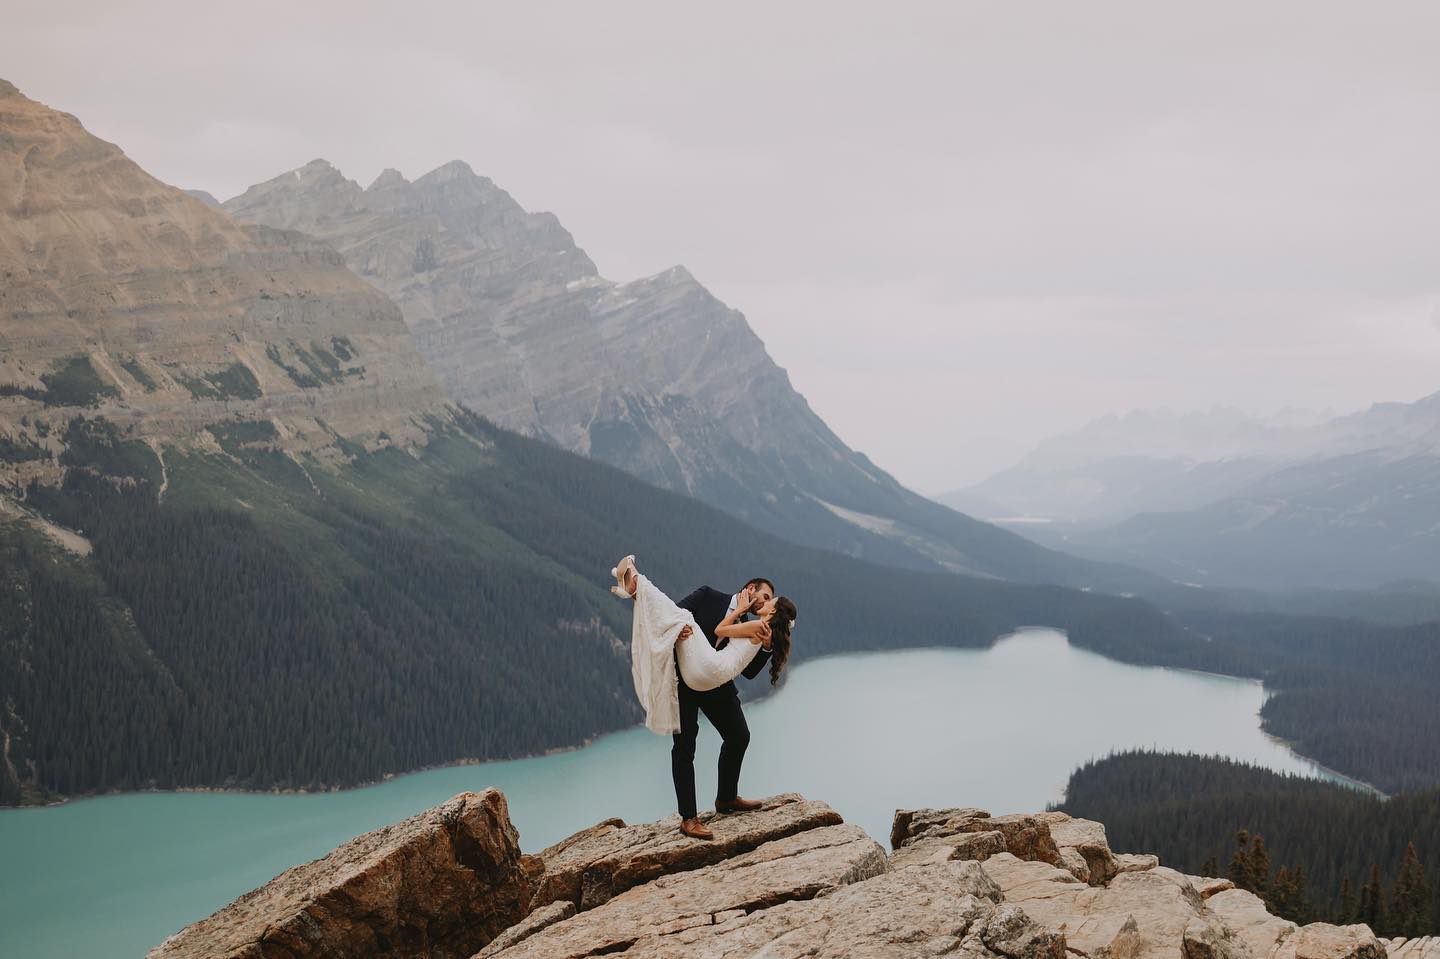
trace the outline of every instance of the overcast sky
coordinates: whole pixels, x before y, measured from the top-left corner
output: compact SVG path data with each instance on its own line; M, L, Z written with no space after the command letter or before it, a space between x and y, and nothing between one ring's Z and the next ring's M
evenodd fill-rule
M1104 413L1142 407L1357 408L1378 400L1413 400L1440 387L1440 3L1058 3L682 3L250 2L227 5L50 1L7 4L0 30L0 74L33 97L75 114L163 180L227 196L318 156L365 184L390 165L412 178L456 157L496 180L529 209L554 211L609 278L625 281L681 263L748 319L815 409L851 444L926 493L962 486L1008 464L1040 439Z

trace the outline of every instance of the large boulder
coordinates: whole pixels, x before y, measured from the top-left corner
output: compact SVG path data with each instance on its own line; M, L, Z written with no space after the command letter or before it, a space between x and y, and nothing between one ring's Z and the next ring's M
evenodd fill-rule
M1230 888L1215 892L1206 899L1207 905L1247 944L1248 950L1255 959L1265 959L1275 953L1282 944L1298 931L1297 924L1270 914L1263 901L1251 892L1235 888Z
M463 794L408 820L356 837L323 858L293 868L163 942L149 953L148 959L298 959L302 957L357 957L465 959L524 916L533 891L532 876L537 864L521 854L504 796L496 789Z
M560 900L572 902L580 911L592 909L631 888L666 875L698 869L750 851L766 843L807 831L844 822L839 814L823 802L805 800L795 793L766 798L762 809L737 815L707 815L702 817L716 837L709 841L691 839L678 832L678 817L673 816L659 822L627 826L619 820L611 820L578 833L538 854L546 868L538 883L531 909L536 909Z
M1316 922L1300 927L1297 933L1286 940L1275 953L1275 959L1386 959L1387 950L1366 925L1338 926L1322 922Z
M496 959L562 959L623 952L646 937L669 936L686 929L723 923L787 902L812 899L823 892L886 872L885 851L855 825L834 825L801 831L763 844L750 851L705 867L672 873L631 888L586 911L549 926L509 948L494 954Z

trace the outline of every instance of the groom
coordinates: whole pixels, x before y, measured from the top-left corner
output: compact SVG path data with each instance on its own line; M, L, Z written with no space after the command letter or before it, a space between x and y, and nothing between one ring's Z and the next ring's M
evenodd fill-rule
M719 760L716 811L722 813L759 809L762 803L741 798L737 795L740 770L750 735L733 680L712 690L700 692L689 688L677 670L681 730L673 735L672 772L681 821L680 831L690 838L710 840L714 834L698 820L694 767L699 712L703 713L723 739ZM703 585L676 604L691 613L712 647L721 648L728 640L717 640L715 630L726 616L736 609L753 610L774 597L774 585L766 578L753 578L736 594L723 593ZM748 679L756 678L770 658L770 652L762 647L741 675Z

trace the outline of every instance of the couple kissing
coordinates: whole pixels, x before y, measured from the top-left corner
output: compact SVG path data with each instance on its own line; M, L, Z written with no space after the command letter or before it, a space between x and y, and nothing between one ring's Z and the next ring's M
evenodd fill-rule
M672 736L671 764L682 834L695 839L713 839L713 834L698 818L693 762L701 712L722 737L715 808L717 813L744 812L762 804L738 796L740 769L750 736L734 680L738 675L753 680L769 662L772 686L776 683L789 658L797 606L787 597L777 595L769 579L754 577L733 595L703 585L677 603L636 570L634 556L625 556L611 572L616 580L613 592L634 602L632 641L632 678L650 730Z

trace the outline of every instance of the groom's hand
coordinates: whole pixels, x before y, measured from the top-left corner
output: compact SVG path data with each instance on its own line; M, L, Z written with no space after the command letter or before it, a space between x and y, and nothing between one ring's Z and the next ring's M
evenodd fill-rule
M677 638L677 642L683 641L692 635L692 627L688 625L684 625Z

